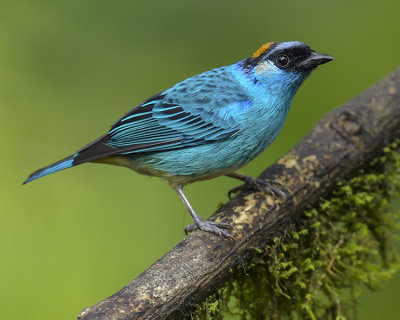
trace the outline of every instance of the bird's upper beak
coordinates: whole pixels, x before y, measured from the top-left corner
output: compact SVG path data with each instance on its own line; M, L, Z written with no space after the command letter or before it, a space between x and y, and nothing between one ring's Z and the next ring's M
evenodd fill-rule
M334 60L334 58L328 55L321 53L313 51L311 55L309 57L297 64L297 68L303 70L310 70L320 65L328 62Z

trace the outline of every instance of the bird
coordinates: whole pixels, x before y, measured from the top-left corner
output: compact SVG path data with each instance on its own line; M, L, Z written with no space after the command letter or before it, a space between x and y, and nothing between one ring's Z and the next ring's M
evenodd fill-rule
M197 215L183 191L184 186L197 181L211 179L224 175L244 181L244 186L234 188L231 192L236 192L248 187L286 198L281 185L274 182L255 178L237 172L237 170L248 163L267 148L277 137L287 117L293 98L303 82L317 66L332 61L333 57L313 50L301 41L287 41L285 42L270 42L263 45L251 56L233 64L213 69L188 78L163 91L152 96L132 109L111 125L107 133L80 149L72 155L34 172L25 180L23 184L55 172L88 162L109 164L127 167L141 174L159 177L166 180L183 202L195 222L185 228L186 235L196 228L222 237L231 238L229 230L233 228L230 224L205 220Z

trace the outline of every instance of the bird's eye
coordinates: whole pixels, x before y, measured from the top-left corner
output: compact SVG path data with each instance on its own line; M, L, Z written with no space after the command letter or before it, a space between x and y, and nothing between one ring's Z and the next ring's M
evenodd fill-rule
M280 67L287 67L289 64L290 60L288 56L286 55L279 55L276 60L276 64Z

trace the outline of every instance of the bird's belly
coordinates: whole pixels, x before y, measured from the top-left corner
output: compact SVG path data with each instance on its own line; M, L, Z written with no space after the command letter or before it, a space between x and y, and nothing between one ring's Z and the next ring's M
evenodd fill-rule
M200 180L210 179L218 176L227 174L236 170L252 160L256 155L262 151L258 145L251 144L241 139L228 139L223 141L193 147L143 155L138 155L124 156L124 166L127 166L136 171L143 174L165 178L172 184L185 184Z

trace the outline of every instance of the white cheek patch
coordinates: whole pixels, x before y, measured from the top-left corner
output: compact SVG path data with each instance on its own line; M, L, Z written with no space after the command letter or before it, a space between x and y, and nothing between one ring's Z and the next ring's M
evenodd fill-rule
M265 75L278 72L279 70L274 64L269 61L264 61L266 62L261 63L255 67L255 74L258 75Z

